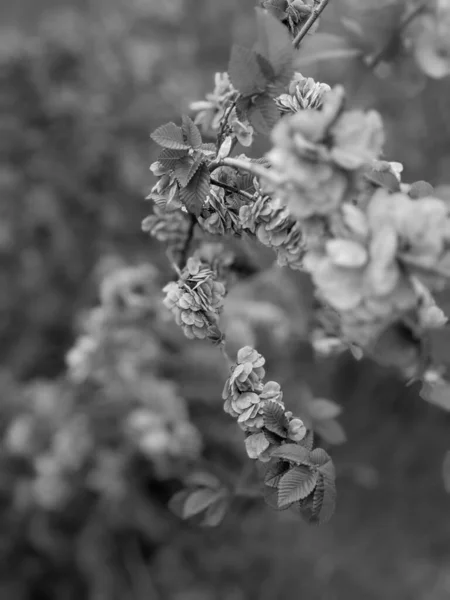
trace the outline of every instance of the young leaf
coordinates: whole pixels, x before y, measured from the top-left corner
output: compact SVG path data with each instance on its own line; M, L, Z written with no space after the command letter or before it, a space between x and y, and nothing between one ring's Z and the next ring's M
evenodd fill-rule
M192 148L197 149L202 146L202 137L200 131L189 116L183 115L182 118L182 132L184 137L186 141Z
M210 506L206 509L205 515L201 523L202 526L213 527L218 526L223 520L229 507L229 499L226 497L222 497L217 500Z
M312 451L314 444L314 431L312 430L308 430L306 435L298 444L305 448L309 451Z
M412 199L419 199L430 196L434 196L434 189L432 185L425 181L417 181L412 184L408 194Z
M168 504L169 509L177 516L180 518L184 518L183 515L183 510L185 502L192 490L187 489L183 489L172 496Z
M291 504L307 497L312 493L316 485L319 476L317 472L311 470L305 467L294 467L281 477L278 487L278 503L280 508Z
M270 443L267 439L264 433L255 433L248 436L245 440L245 444L248 456L252 459L256 459L269 447Z
M267 505L274 510L280 511L289 509L289 505L284 506L280 507L278 503L278 491L277 489L266 486L263 492L264 499Z
M385 170L379 170L371 168L365 173L365 177L373 184L377 186L388 190L391 192L396 192L400 191L400 183L397 178L392 172Z
M315 398L308 407L311 418L315 420L320 420L333 419L340 415L342 410L340 406L336 403L328 399L322 398Z
M249 96L263 92L267 84L267 80L262 72L258 62L256 53L249 49L235 44L232 48L228 69L230 79L235 88L244 96Z
M201 153L197 153L193 156L186 156L179 160L174 169L174 174L178 182L182 188L187 186L190 181L204 161L204 157Z
M297 444L284 444L272 452L272 457L276 458L280 458L286 461L292 462L298 465L310 465L311 463L310 454L309 450Z
M323 440L329 444L336 445L342 444L346 442L347 438L344 430L338 421L332 419L321 421L314 423L314 428L316 432Z
M277 461L269 466L266 471L264 479L265 486L266 485L273 488L277 488L280 480L283 475L289 470L289 464L283 461Z
M166 148L178 150L189 149L190 146L184 141L182 129L172 122L171 122L157 128L151 135L151 138L158 144Z
M286 437L286 429L288 424L283 407L278 402L272 401L267 401L264 406L263 409L264 427L271 432L276 434L284 438Z
M183 511L183 518L187 519L200 513L210 506L218 499L218 495L220 492L206 488L202 488L194 491L189 494L184 504Z
M280 21L284 20L287 16L286 10L288 7L288 0L262 0L261 6L267 10L273 16Z
M326 451L321 448L317 448L310 453L309 458L312 464L320 468L321 467L330 463L332 464L332 460Z
M257 8L257 20L258 36L256 48L257 52L265 58L270 64L278 81L282 80L286 86L290 81L293 73L293 63L294 49L287 28L277 19L267 11Z
M184 480L187 486L194 487L202 487L214 489L217 489L221 487L221 483L219 479L215 476L207 472L199 471L200 472L195 472L187 476Z
M260 94L254 101L250 109L249 114L250 121L256 131L264 135L269 135L275 124L278 122L280 115L277 107L271 96L264 94Z
M202 164L198 169L186 187L180 189L180 199L190 213L198 217L200 214L204 203L208 195L210 188L210 176L209 171L206 165Z

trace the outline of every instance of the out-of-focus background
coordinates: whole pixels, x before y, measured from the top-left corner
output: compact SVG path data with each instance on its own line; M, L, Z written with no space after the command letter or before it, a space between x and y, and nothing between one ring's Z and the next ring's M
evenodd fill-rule
M148 167L158 154L148 136L156 126L178 117L213 87L214 72L225 71L232 37L244 37L253 24L253 0L0 0L2 102L7 112L1 115L3 159L0 168L0 600L268 600L291 598L314 600L447 600L450 596L450 501L442 480L442 460L450 445L450 417L420 400L416 387L406 387L393 373L346 356L316 364L301 339L308 293L306 282L277 268L240 283L230 297L229 335L235 347L254 343L267 358L269 378L282 382L287 406L300 407L302 385L307 381L316 396L330 397L343 407L340 419L349 441L331 449L338 471L338 509L330 525L313 529L285 512L274 512L258 500L239 501L218 529L205 530L177 519L166 507L184 474L199 460L228 477L237 477L246 463L241 435L222 409L221 390L227 373L220 356L204 342L189 342L156 307L161 285L172 276L164 252L140 230L140 221L151 211L144 199L154 181ZM385 158L404 163L406 179L450 184L450 81L427 79L410 58L402 57L391 67L374 74L356 60L327 61L305 65L303 72L325 82L345 84L351 105L380 110L389 135ZM374 51L386 36L394 18L390 11L364 12L372 0L332 0L321 24L322 31L344 33L341 19L355 14L367 32L367 43ZM141 322L91 310L115 301L133 276L146 279L155 302ZM66 378L66 356L82 334L86 316L101 323L103 355L99 357L88 334L70 355L73 364L92 350L99 376L94 383L76 383ZM267 149L267 141L258 141L254 153Z

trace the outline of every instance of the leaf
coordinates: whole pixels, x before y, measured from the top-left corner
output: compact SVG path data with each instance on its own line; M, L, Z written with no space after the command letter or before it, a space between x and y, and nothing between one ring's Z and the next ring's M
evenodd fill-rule
M157 128L150 136L157 144L166 148L182 150L183 149L189 149L190 146L184 141L182 129L172 122L171 122Z
M314 519L320 524L324 524L329 521L335 512L336 500L336 490L334 482L329 480L322 476L319 480L313 498L313 504L312 508Z
M221 483L219 479L215 476L207 472L199 471L200 472L195 472L187 476L184 480L187 486L194 487L196 486L214 489L217 489L221 487Z
M204 163L198 169L186 187L180 189L180 198L183 203L189 212L197 217L199 216L210 190L210 176L208 168Z
M204 161L204 157L201 153L197 153L193 156L186 156L179 160L174 170L174 174L178 182L182 188L186 187Z
M310 451L313 449L314 441L314 431L312 430L308 430L306 435L298 444Z
M274 510L281 511L289 509L289 505L281 507L278 504L278 490L270 487L265 487L263 492L265 501L268 506Z
M331 419L324 421L320 421L314 424L314 428L316 432L326 443L335 445L339 445L345 443L347 439L345 432L343 428L337 420Z
M319 468L319 470L326 465L332 464L332 459L324 449L320 448L315 448L310 454L310 459L311 463Z
M312 419L316 420L320 420L333 419L340 415L342 411L341 406L334 402L328 399L322 398L315 398L308 407L309 412Z
M272 452L272 457L284 459L284 460L295 463L299 465L310 465L311 463L309 450L297 444L284 444Z
M228 69L230 79L235 88L244 96L249 96L254 94L263 92L266 88L267 82L266 78L262 72L258 62L256 53L252 50L235 44L232 48Z
M280 480L283 475L288 471L290 467L286 462L282 461L277 461L269 466L266 471L265 475L264 480L265 485L273 488L277 488Z
M160 163L166 168L170 170L173 170L177 164L183 157L187 156L187 150L176 150L165 148L158 157L157 161Z
M272 401L267 401L263 407L264 428L284 438L286 437L286 431L288 423L286 418L284 409L278 402Z
M267 439L264 433L256 433L252 434L245 438L245 444L248 456L252 459L256 459L269 447L270 443Z
M183 489L172 496L168 504L169 509L177 516L180 518L184 518L183 515L183 508L186 500L192 491L188 489Z
M420 392L421 397L428 402L437 406L445 410L450 411L450 383L446 381L443 381L430 384L426 382L424 383Z
M216 152L216 148L215 144L211 143L204 143L200 148L200 150L204 155L209 156L214 155L215 157Z
M283 82L285 86L290 82L293 72L293 62L294 50L288 30L280 21L268 12L256 7L257 17L257 27L258 35L256 48L257 52L269 62L279 83Z
M288 7L288 0L262 0L262 7L264 8L272 15L280 21L286 18L287 15L286 10Z
M315 35L303 40L302 45L302 52L294 61L294 70L300 70L306 66L317 62L326 60L328 61L332 60L353 59L362 56L362 50L354 47L350 44L348 39L334 34L324 33L316 33Z
M280 508L291 504L307 497L312 493L316 485L319 475L318 473L305 467L294 467L281 477L278 487L278 504Z
M202 526L215 527L219 525L223 520L229 507L229 499L225 497L220 498L210 506L206 509L205 515L201 523Z
M262 94L255 99L249 111L249 119L256 131L264 135L269 135L274 126L278 121L280 117L278 109L271 96L264 94Z
M202 488L194 491L189 494L184 504L183 511L183 518L187 519L200 513L213 504L218 498L220 492L206 488Z
M366 179L367 179L373 184L388 190L391 192L395 192L400 191L400 183L397 178L391 171L385 170L370 169L365 175Z
M434 189L432 185L425 181L417 181L412 184L408 194L412 199L419 199L434 195Z
M202 146L202 137L199 128L197 127L189 116L183 115L182 118L182 132L184 137L186 141L192 148L197 149Z

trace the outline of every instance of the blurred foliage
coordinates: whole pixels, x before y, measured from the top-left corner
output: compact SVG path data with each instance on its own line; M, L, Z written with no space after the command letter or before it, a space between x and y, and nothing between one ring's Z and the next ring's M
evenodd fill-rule
M226 477L237 477L244 461L241 436L222 411L220 397L226 370L220 357L202 342L189 342L165 319L152 318L140 392L121 386L115 380L74 382L65 377L65 356L85 326L84 309L105 305L98 286L111 269L103 260L111 256L121 267L153 263L159 287L170 279L166 258L138 228L147 208L142 200L151 184L149 134L159 123L173 119L211 88L214 71L226 69L231 36L242 37L251 29L253 0L144 0L130 2L88 1L78 12L56 13L61 2L18 2L0 6L5 18L21 17L26 33L7 30L1 37L2 100L8 112L1 119L5 159L1 162L0 287L1 389L0 510L0 597L21 600L134 600L168 598L176 600L263 600L303 594L311 600L351 598L446 599L450 595L448 501L438 465L448 448L448 417L418 399L416 388L405 389L393 376L367 362L355 364L349 356L316 364L301 341L306 303L311 301L304 278L276 268L244 280L232 290L224 316L233 327L229 332L232 349L253 342L266 355L271 376L282 383L289 409L302 413L310 401L300 388L306 381L320 398L332 397L343 406L342 420L349 442L336 451L341 500L333 524L317 532L282 514L273 514L251 499L241 499L219 530L205 532L176 520L165 507L186 468L179 464L168 480L137 443L138 436L127 437L125 422L130 412L143 408L166 416L173 404L203 433L201 466L214 462ZM388 127L387 159L403 161L407 178L449 184L450 132L449 79L431 80L408 62L373 73L356 57L306 63L301 72L331 84L343 82L354 105L379 109ZM394 17L383 14L395 3L384 1L375 15L362 10L371 0L335 0L323 16L320 32L349 36L343 18L360 20L371 51L378 49ZM118 330L120 343L127 343L127 329L114 323L102 339L109 349ZM267 265L271 255L251 247L246 250L256 263ZM334 429L333 410L323 425ZM266 147L258 140L255 153Z

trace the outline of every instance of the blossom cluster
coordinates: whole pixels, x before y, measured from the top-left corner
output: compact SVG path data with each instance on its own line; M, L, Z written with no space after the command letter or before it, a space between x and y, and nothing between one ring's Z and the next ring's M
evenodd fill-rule
M302 420L294 417L292 413L286 410L282 400L283 394L280 386L277 382L271 381L264 383L265 371L264 367L265 361L264 357L251 347L247 346L239 350L236 363L231 367L231 374L225 383L223 394L225 412L236 419L240 428L248 434L246 441L246 447L249 458L258 459L264 462L270 460L270 454L273 438L265 432L265 419L264 412L269 402L273 411L274 405L280 409L279 427L284 437L293 442L299 442L303 440L307 432Z
M338 88L324 95L322 110L306 110L282 119L273 132L274 149L268 154L274 170L280 178L280 186L276 190L300 224L305 246L304 267L311 275L321 301L337 313L339 322L338 338L365 348L373 343L388 326L423 305L423 293L418 293L418 282L432 288L439 287L445 279L449 262L448 245L450 226L447 206L444 201L431 197L411 198L407 192L408 188L399 184L396 192L369 183L365 176L367 167L385 168L395 178L400 178L395 166L379 162L384 140L383 125L376 112L344 111L342 90ZM435 315L438 322L442 315Z
M163 291L166 295L164 301L165 306L174 314L176 322L183 330L188 339L203 339L208 338L216 342L221 342L223 337L219 328L219 319L226 291L224 283L217 279L217 271L213 269L211 264L203 260L198 254L189 258L177 282L171 282L164 287Z
M282 94L275 99L276 104L282 113L295 113L307 109L318 109L322 106L324 95L331 90L330 86L324 83L316 82L314 79L305 77L299 73L296 72L289 86L287 93Z

